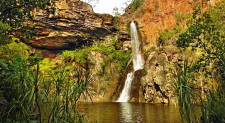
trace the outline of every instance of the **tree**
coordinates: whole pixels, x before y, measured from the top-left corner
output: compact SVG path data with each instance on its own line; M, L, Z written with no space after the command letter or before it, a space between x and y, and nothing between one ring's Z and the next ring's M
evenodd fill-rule
M121 15L119 12L119 11L118 7L114 7L113 10L113 12L112 12L115 17L116 15L116 17Z
M193 18L188 22L186 31L179 35L177 42L177 46L183 48L185 50L189 48L194 52L198 52L199 55L197 61L191 62L195 65L189 65L185 62L183 66L187 68L182 70L181 69L181 74L177 74L176 90L177 92L180 111L181 116L188 122L192 122L213 123L221 123L225 121L225 58L225 43L224 28L222 20L225 20L223 15L224 11L224 7L225 1L223 0L220 2L218 2L217 6L208 10L202 14L199 6L193 14ZM212 86L207 88L204 92L205 96L202 96L197 90L198 78L197 76L204 78L202 81L207 84ZM201 117L198 119L197 115L191 118L194 113L193 106L198 101L194 102L193 101L198 99L201 107ZM193 98L188 98L192 95L197 95ZM194 89L197 91L192 91Z
M7 36L9 35L13 35L19 38L24 42L29 40L32 36L36 34L37 31L36 31L34 27L32 27L28 26L28 22L32 20L33 16L31 13L35 8L39 8L44 10L48 10L49 13L50 11L49 6L53 4L49 1L51 0L1 0L0 3L0 28L4 28L4 30L1 30L0 33L0 39L10 39L11 36ZM1 43L6 40L1 40Z

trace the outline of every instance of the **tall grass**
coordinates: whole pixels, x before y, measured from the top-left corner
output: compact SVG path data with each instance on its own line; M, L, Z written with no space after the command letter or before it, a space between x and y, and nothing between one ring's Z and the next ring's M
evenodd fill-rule
M177 94L178 98L178 102L179 108L180 113L183 119L187 121L189 123L191 123L192 118L194 110L194 105L193 105L195 90L190 86L191 84L191 78L190 74L188 70L188 60L185 60L184 63L183 70L181 72L177 72L175 75L176 77L175 86L175 90Z
M201 96L201 95L195 86L193 85L194 79L191 72L191 66L188 62L188 60L185 60L183 70L180 71L182 72L178 72L174 75L176 75L175 88L178 98L178 102L180 114L183 119L187 122L190 123L194 122L209 123L224 123L225 121L225 98L224 91L220 89L223 87L219 87L218 89L214 89L210 90L207 92L205 92L205 98ZM200 106L201 110L199 111L196 110L198 105Z
M89 76L88 72L84 71L80 68L73 68L63 65L47 75L40 72L39 64L37 64L35 69L31 69L31 67L18 65L19 69L14 73L16 74L9 75L9 78L4 78L1 84L1 92L3 93L0 97L7 101L4 105L0 105L1 108L0 113L1 117L0 122L41 122L57 122L88 122L85 116L79 114L77 110L77 102L82 94L88 93L87 86L89 82ZM76 71L74 76L70 75L72 71Z

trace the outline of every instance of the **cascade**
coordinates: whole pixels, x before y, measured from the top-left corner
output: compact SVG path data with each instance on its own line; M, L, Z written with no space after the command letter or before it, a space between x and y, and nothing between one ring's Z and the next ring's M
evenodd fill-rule
M131 36L132 52L133 55L131 59L133 63L133 69L135 69L131 72L127 74L127 76L124 87L117 102L127 102L130 98L130 94L132 83L134 76L134 72L136 71L144 68L144 61L143 57L140 53L139 47L140 49L140 44L137 28L135 23L133 22L131 22L130 27L131 33L130 31Z

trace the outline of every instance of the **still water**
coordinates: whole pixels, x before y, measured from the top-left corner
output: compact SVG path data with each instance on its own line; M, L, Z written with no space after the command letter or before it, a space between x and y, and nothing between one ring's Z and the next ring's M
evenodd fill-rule
M79 105L78 109L80 114L85 114L87 117L89 122L92 123L97 120L98 122L99 123L180 123L182 122L179 113L179 109L173 105L159 105L136 103L93 103L95 104L89 103L84 103Z

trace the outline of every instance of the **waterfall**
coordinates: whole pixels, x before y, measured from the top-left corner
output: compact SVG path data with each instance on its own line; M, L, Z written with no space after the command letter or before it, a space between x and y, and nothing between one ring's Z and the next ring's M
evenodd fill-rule
M134 72L136 71L144 68L144 61L143 57L140 53L140 49L139 51L140 46L140 42L139 40L137 28L135 23L133 22L131 22L130 27L131 33L130 31L131 35L132 52L133 55L131 59L133 63L133 67L134 71L127 74L127 76L124 87L121 94L120 95L119 100L118 98L117 102L126 102L130 99L130 95L132 83L134 76Z

